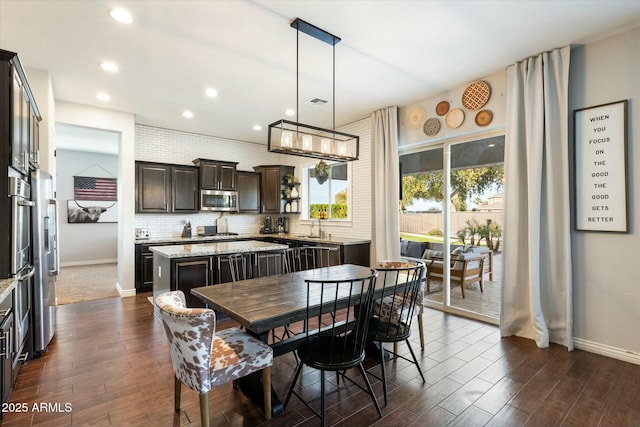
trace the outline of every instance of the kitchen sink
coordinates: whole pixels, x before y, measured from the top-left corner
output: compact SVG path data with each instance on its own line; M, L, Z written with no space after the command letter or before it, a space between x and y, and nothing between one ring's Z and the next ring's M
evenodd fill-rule
M320 237L321 236L311 235L298 235L298 237L307 238L315 239L319 239Z

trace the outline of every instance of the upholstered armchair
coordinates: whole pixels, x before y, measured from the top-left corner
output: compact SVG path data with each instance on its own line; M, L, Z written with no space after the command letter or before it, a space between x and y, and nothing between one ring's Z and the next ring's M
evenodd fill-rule
M175 379L175 411L180 410L181 383L200 394L200 409L202 426L209 426L208 393L210 389L240 378L255 372L262 371L265 416L268 420L271 416L271 391L270 368L273 362L273 353L271 347L235 327L215 332L216 321L215 312L210 309L186 307L185 297L182 291L174 291L161 294L155 299L169 343Z

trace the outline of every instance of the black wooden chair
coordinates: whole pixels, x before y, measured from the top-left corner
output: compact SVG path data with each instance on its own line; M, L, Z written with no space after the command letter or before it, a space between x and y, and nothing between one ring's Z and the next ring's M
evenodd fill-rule
M376 365L369 368L368 373L382 381L385 406L387 403L387 391L385 365L385 352L389 352L394 356L390 359L401 358L415 364L424 383L425 379L409 340L411 332L411 323L418 305L422 303L421 296L421 276L425 267L422 261L409 262L399 261L381 262L377 269L378 275L378 289L383 282L383 298L375 301L373 305L372 315L369 320L368 339L376 343L380 350L380 356L381 378L370 372ZM397 343L405 340L413 360L409 359L397 353ZM394 351L385 350L384 343L394 343Z
M370 395L380 417L382 413L362 363L365 358L365 346L367 337L368 319L371 314L373 295L377 274L372 270L370 276L337 281L319 281L307 280L307 307L306 318L309 319L303 338L296 352L299 362L285 401L285 408L293 393L312 411L321 418L322 426L326 426L325 419L325 371L335 372ZM296 383L304 365L321 371L320 392L321 406L319 412L310 405L317 398L307 402L296 390ZM364 386L346 376L346 370L357 367L364 381Z
M283 252L283 262L284 272L288 273L311 269L324 267L328 267L330 264L330 254L331 248L318 246L305 246L286 249Z

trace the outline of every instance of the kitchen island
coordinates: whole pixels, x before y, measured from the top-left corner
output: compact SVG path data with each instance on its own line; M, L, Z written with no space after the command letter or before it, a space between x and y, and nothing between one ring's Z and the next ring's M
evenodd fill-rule
M246 233L235 235L201 236L186 237L174 236L147 238L139 238L135 240L135 285L137 293L153 291L154 271L153 262L154 254L151 250L152 247L208 243L235 242L255 240L286 245L290 247L305 246L323 246L331 248L331 265L348 263L366 266L370 265L370 240L328 235L322 238L318 236L313 236L291 233L278 233L270 234Z
M236 253L246 253L282 250L288 248L287 244L250 240L237 241L213 242L193 244L154 246L149 249L153 252L153 296L155 308L155 299L159 294L172 290L182 290L185 295L188 307L203 307L204 305L201 300L192 296L190 290L196 287L215 285L220 282L219 260L220 256Z

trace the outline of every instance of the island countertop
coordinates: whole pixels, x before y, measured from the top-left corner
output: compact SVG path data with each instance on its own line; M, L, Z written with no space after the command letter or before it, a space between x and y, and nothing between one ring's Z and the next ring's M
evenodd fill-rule
M161 246L154 246L150 248L151 251L160 256L171 259L176 258L181 258L205 256L220 255L243 252L271 251L287 249L289 245L253 240L242 241L214 242L192 244Z
M163 243L168 243L189 242L190 244L211 243L222 240L227 241L232 240L261 239L280 239L293 240L303 242L311 242L319 244L328 244L349 245L364 244L372 242L368 239L342 237L330 234L323 238L315 236L311 237L303 234L287 233L261 234L257 233L246 233L242 234L229 236L203 236L183 237L179 236L154 238L148 239L135 239L134 243L155 245Z

